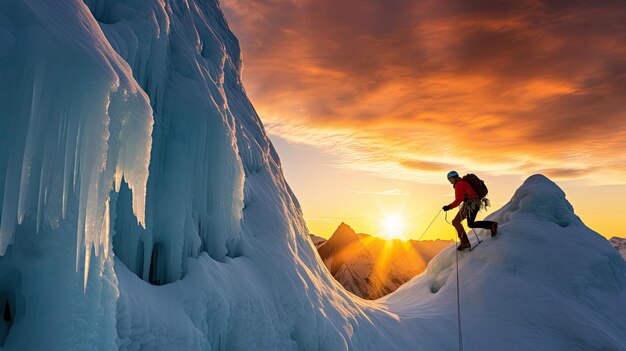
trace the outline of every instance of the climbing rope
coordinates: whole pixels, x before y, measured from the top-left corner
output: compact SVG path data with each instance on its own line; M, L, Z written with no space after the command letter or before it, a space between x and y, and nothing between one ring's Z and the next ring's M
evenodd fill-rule
M459 277L458 254L459 251L455 249L456 267L456 284L457 306L457 323L459 343L459 351L463 351L462 325L461 320L461 315L460 294ZM456 238L455 241L456 243Z
M457 308L457 325L458 335L459 351L463 351L463 346L462 327L461 316L460 293L460 285L458 259L458 255L459 251L455 249L456 273L456 286ZM448 224L452 224L447 220L447 211L445 214L445 220ZM457 238L455 236L455 246L457 242Z
M429 229L432 225L439 215L441 213L442 209L440 209L435 216L431 222L425 230L420 236L417 240L419 241Z
M459 279L458 253L459 251L455 249L456 275L456 286L457 308L457 325L458 335L459 351L463 351L463 346L462 327L461 316L460 293L460 277ZM431 222L425 230L420 236L417 240L420 240L429 229L442 211L442 209L440 209L435 216ZM448 224L452 225L447 218L447 210L445 213L445 220ZM455 236L455 246L458 241ZM478 236L474 230L474 233L479 241Z

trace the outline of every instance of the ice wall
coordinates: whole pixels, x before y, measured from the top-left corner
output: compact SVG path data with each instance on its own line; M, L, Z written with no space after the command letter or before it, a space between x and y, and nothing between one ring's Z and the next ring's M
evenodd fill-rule
M124 177L133 191L133 213L140 222L145 223L145 203L153 121L149 98L136 82L128 65L111 47L87 7L76 1L35 1L2 1L0 5L0 161L0 280L7 283L3 292L8 298L10 329L7 338L21 338L20 347L27 348L44 339L53 348L66 346L78 337L74 333L85 333L84 342L105 348L114 344L115 327L111 322L114 318L117 290L110 251L109 195L115 180ZM59 318L64 315L75 320L66 324L59 323ZM29 336L36 330L42 330L39 337ZM100 331L95 334L93 323Z
M112 180L124 176L135 193L133 210L140 222L144 222L146 187L152 127L152 113L147 96L137 85L127 64L107 45L98 27L84 7L79 4L64 4L65 11L74 10L78 15L69 18L55 6L42 1L22 2L11 1L2 3L4 20L0 23L2 51L1 61L2 87L0 94L0 103L3 107L0 134L3 151L0 155L0 197L3 203L0 221L0 254L4 254L14 239L16 228L30 216L35 222L37 232L44 227L54 229L66 215L69 196L76 196L79 200L78 229L78 253L100 247L108 235L101 235L106 224L105 215ZM90 261L87 253L85 262Z
M237 128L247 123L246 116L236 122L228 98L246 100L243 92L239 75L241 63L237 41L227 28L221 13L215 2L154 1L134 2L110 1L85 1L98 21L109 43L130 66L137 82L149 96L155 122L147 195L146 230L115 232L116 236L135 236L136 231L143 233L140 241L125 241L130 247L122 247L121 240L117 240L114 249L125 250L125 261L143 261L141 271L132 270L143 278L159 284L180 279L184 257L197 257L200 252L208 252L215 260L222 260L226 255L237 256L242 214L244 171L238 151ZM121 214L115 222L115 227L135 227L137 219ZM247 148L247 158L260 158L260 145L256 150L249 143L241 145ZM260 131L260 124L256 118L254 127ZM251 152L258 154L250 157Z
M144 304L129 304L139 291L165 284L168 290L187 273L188 258L209 264L248 261L257 251L272 258L269 262L255 262L250 268L261 264L265 273L273 272L280 257L290 260L285 274L292 277L294 266L303 266L296 254L305 248L304 262L315 267L304 276L323 275L307 237L300 210L282 176L277 157L243 89L240 78L241 62L237 40L229 30L216 1L60 1L26 0L0 3L0 102L5 109L0 113L0 199L0 287L0 298L7 320L0 333L0 345L21 349L69 349L87 345L99 349L143 347L159 338L137 339L138 332L156 315L141 316ZM292 316L287 324L278 315L279 304L262 313L250 313L257 318L269 317L282 326L273 329L268 323L267 340L277 340L298 321ZM242 337L234 335L229 342L220 332L232 332L227 322L193 321L214 326L203 337L202 345L231 344ZM214 284L220 279L208 273L200 278L210 284L202 288L221 298L241 288L238 284L222 292ZM254 288L248 290L249 303L238 307L245 314L259 307ZM145 326L149 335L162 335L168 342L152 345L163 348L176 340ZM240 271L234 281L250 279L251 272ZM179 304L181 296L172 296L163 305ZM258 240L279 245L259 250ZM231 311L210 317L231 319ZM136 278L140 288L125 289ZM34 329L44 331L35 337L30 335ZM264 296L272 292L269 286L262 289ZM214 272L224 274L226 267Z

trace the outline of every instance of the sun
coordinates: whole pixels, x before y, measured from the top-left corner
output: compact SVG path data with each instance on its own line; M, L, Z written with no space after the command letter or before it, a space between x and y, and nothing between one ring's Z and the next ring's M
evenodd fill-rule
M398 215L387 215L382 219L381 223L382 231L382 235L389 239L405 239L405 232L404 234L405 228L404 221L402 217Z

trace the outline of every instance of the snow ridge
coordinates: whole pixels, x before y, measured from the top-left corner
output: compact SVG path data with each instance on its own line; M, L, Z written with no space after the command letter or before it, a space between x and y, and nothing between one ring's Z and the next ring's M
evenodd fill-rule
M575 214L563 191L554 183L542 175L534 175L526 180L507 204L486 219L500 222L499 234L494 239L481 229L479 234L485 242L471 253L461 253L459 265L461 284L465 346L469 348L496 350L523 350L538 345L546 349L586 350L591 349L623 349L626 344L626 338L618 330L626 327L626 307L613 303L626 295L626 266L624 261L603 237L586 227ZM417 329L430 328L417 318L424 315L439 314L443 311L455 312L454 300L456 293L455 285L454 249L447 249L430 262L426 273L414 279L386 298L385 303L390 310L407 316L412 327Z

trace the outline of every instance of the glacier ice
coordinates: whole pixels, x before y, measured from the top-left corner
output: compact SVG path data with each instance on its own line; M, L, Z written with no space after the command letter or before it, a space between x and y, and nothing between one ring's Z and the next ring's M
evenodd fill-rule
M242 62L238 43L215 0L62 0L13 0L0 2L0 154L0 310L5 318L0 325L0 349L13 350L121 349L126 350L347 350L444 350L456 348L456 322L454 248L447 249L431 261L427 270L392 294L376 301L364 301L345 291L326 271L310 240L298 202L283 177L280 162L243 87L241 79ZM584 226L560 189L544 176L529 177L507 205L490 217L501 222L502 235L459 257L466 348L524 350L539 345L547 349L626 349L626 306L615 302L626 299L626 263L605 239Z
M0 134L3 152L0 156L0 196L2 203L0 222L0 254L4 254L14 240L17 227L32 218L36 232L56 230L60 221L67 219L69 197L78 198L77 224L76 267L83 265L87 275L92 253L108 255L107 213L109 193L114 178L125 176L134 193L133 210L139 221L144 222L144 209L153 119L149 98L137 84L129 67L107 43L93 18L81 3L57 5L42 1L3 1L2 42L0 103L3 107Z

